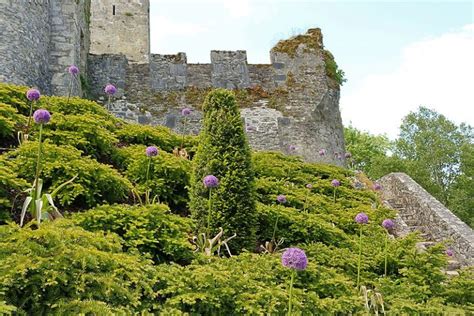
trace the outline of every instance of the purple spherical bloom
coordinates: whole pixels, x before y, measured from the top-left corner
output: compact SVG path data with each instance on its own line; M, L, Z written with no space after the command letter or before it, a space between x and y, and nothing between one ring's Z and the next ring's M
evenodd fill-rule
M366 214L362 212L358 214L357 214L355 218L355 221L360 224L367 224L369 219L367 215L368 214Z
M107 84L104 90L106 94L110 95L114 95L117 91L117 89L114 85L110 84Z
M51 117L50 113L47 110L43 109L39 109L35 111L33 115L34 121L38 124L45 124L49 122Z
M322 156L326 155L326 150L324 149L320 149L319 151L319 155Z
M353 155L349 152L346 152L345 154L345 158L351 158L352 156Z
M331 185L334 187L337 187L341 185L340 181L336 179L335 179L331 181Z
M206 188L213 188L218 186L219 185L219 181L215 176L211 175L204 176L203 183Z
M389 230L393 229L395 225L394 221L393 221L390 219L385 219L382 223L382 225L385 229Z
M73 75L77 75L79 72L79 68L77 66L73 65L71 65L68 69L69 74Z
M154 146L151 146L147 147L145 152L148 157L153 157L158 155L158 148Z
M306 188L311 189L313 188L313 185L309 183L307 185L306 183Z
M181 114L184 116L189 116L191 113L191 109L187 108L183 108L185 109L182 109Z
M288 268L289 268L297 270L305 270L307 266L308 262L307 257L305 253L302 249L296 248L289 248L285 250L285 251L282 255L281 259L282 265Z
M382 189L382 187L379 183L375 183L373 186L373 190L378 191Z
M29 89L26 94L27 99L30 101L37 101L40 97L41 96L39 91L36 89Z
M447 249L445 252L446 255L450 257L451 257L455 254L454 253L452 249Z
M277 200L279 203L283 203L282 204L287 202L286 196L284 195L279 195L277 196Z
M288 147L290 151L295 151L296 150L296 146L295 145L291 145Z

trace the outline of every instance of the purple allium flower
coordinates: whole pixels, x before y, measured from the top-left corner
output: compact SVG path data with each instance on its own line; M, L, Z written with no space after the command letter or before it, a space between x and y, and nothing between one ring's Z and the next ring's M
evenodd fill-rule
M447 249L445 252L446 255L450 257L451 257L455 254L454 253L452 249Z
M39 91L36 89L30 89L26 92L26 96L29 101L37 101L40 97L41 96Z
M306 183L306 188L311 189L313 188L313 185L309 183L307 185Z
M295 151L296 150L296 146L294 145L289 145L289 147L288 147L290 151Z
M352 156L353 155L349 152L346 152L345 154L345 158L351 158Z
M367 224L369 219L367 215L368 214L366 214L362 212L360 213L358 213L355 218L355 221L360 224Z
M277 199L278 202L283 204L287 202L286 196L284 195L279 195L278 194Z
M207 188L213 188L218 186L219 184L219 180L213 175L208 175L204 177L203 182L204 186Z
M375 183L373 186L373 190L378 191L382 189L382 187L379 183Z
M184 116L189 116L191 113L191 109L187 108L183 108L185 109L182 109L181 114Z
M321 156L325 156L326 154L326 150L324 149L320 149L319 152L320 157Z
M105 93L109 95L113 95L117 92L117 88L113 85L111 84L107 84L104 90Z
M385 219L382 223L382 225L385 229L389 230L393 229L395 225L394 221L393 221L390 219Z
M302 249L296 248L289 248L285 250L285 251L282 255L281 259L282 265L288 268L289 268L297 270L305 270L307 266L308 262L307 257L305 253Z
M34 112L33 116L35 123L40 124L45 124L49 122L51 117L50 113L47 110L43 109L39 109Z
M339 180L335 179L331 181L331 185L334 187L339 187L341 184Z
M73 76L78 74L79 72L79 68L77 66L73 65L71 65L68 69L69 74L73 75Z
M147 147L145 152L148 157L153 157L158 155L158 148L154 146L151 146Z

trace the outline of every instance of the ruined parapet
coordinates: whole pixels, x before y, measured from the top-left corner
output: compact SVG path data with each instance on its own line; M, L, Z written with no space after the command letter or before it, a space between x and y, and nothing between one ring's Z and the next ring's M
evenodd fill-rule
M271 64L247 64L247 55L245 51L211 51L211 64L188 64L184 52L173 55L151 54L149 63L131 63L125 55L91 55L89 68L91 80L94 86L101 87L92 94L97 99L103 96L102 87L109 82L116 83L119 88L121 101L117 115L128 118L140 118L143 114L130 115L130 111L124 111L124 100L130 105L130 109L139 109L143 113L150 113L146 120L143 117L137 121L165 125L179 132L183 118L179 114L181 108L190 107L197 118L187 123L189 133L197 133L200 128L201 107L207 93L214 88L226 88L234 91L241 111L251 146L258 150L274 150L302 156L305 160L314 162L321 161L340 165L344 165L344 151L343 128L339 110L339 85L328 73L327 60L330 53L324 50L320 30L312 29L305 34L278 43L271 51ZM325 149L327 154L323 156L319 155L319 149Z
M175 55L168 55L152 54L150 60L151 89L159 91L176 90L184 89L186 85L187 71L187 59L185 53L179 53Z
M90 30L91 34L91 44L90 53L97 55L100 54L122 54L126 56L131 63L145 63L149 61L150 51L150 20L149 16L150 0L102 0L98 1L94 0L91 4Z
M408 226L415 227L424 234L428 235L430 239L438 242L442 241L446 242L447 246L454 250L456 258L464 265L474 265L474 231L407 175L403 173L392 173L385 176L378 181L382 186L382 198L387 201L389 205L398 211L399 215Z
M232 90L237 89L250 88L250 80L247 65L247 56L246 51L240 50L238 51L211 51L212 77L212 83L213 87L220 88L230 89Z

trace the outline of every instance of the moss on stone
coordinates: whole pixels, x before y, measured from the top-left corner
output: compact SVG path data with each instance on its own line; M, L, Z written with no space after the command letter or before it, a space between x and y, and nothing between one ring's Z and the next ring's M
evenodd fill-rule
M339 89L342 84L347 81L344 77L345 74L343 70L339 68L331 52L327 50L323 50L326 74L329 78L330 79L328 82L331 88Z
M302 34L298 35L286 40L281 40L272 48L272 52L278 52L287 54L292 58L296 57L295 56L298 48L302 43L305 47L305 52L309 52L311 50L323 49L322 35L321 31L318 27L314 29L309 29L306 34Z

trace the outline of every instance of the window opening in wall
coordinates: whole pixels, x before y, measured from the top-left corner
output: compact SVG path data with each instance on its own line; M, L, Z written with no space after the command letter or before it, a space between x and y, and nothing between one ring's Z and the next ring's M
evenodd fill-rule
M117 6L113 5L113 14L115 17L116 13L116 7Z

